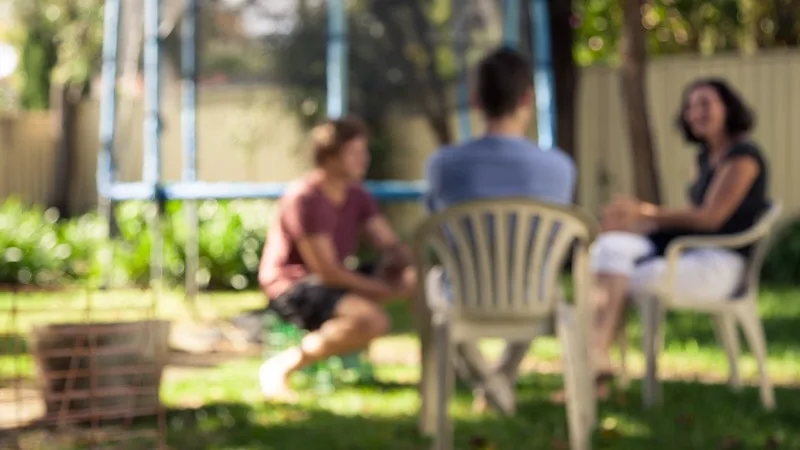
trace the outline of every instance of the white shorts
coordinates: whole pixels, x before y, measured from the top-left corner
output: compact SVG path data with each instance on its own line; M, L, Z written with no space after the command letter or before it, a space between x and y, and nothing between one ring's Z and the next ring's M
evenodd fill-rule
M630 291L632 295L654 294L665 291L666 258L658 257L636 264L638 260L654 254L655 250L651 241L644 236L625 232L607 232L601 234L593 246L591 258L592 270L596 273L628 276L630 280ZM740 254L730 250L716 248L693 249L683 254L679 260L676 270L674 292L680 298L702 301L717 301L727 299L734 295L740 285L746 264L745 258Z

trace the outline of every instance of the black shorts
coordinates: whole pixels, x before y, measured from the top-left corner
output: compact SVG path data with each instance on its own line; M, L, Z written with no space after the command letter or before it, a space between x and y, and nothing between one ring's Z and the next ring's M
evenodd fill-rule
M310 278L299 282L287 291L275 298L270 300L268 304L268 309L276 314L283 320L289 322L302 329L309 331L318 330L323 324L334 316L339 301L348 293L348 289L325 286L314 278ZM356 270L360 273L366 275L372 275L375 271L375 265L363 265Z

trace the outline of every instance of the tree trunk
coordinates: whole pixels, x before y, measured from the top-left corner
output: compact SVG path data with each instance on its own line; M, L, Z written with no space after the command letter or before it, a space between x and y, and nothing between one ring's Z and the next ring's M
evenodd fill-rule
M577 165L579 156L575 138L577 123L577 112L576 103L579 92L579 74L572 53L574 42L573 30L570 22L572 15L571 4L562 0L550 0L550 24L552 39L552 49L555 84L555 94L557 109L557 145L571 156Z
M574 44L573 30L570 22L572 14L571 3L558 0L550 0L550 24L552 43L553 68L555 81L555 95L557 115L556 119L557 129L556 144L573 158L577 164L579 157L576 145L575 132L577 124L577 113L576 102L578 97L579 79L580 74L574 61L572 51ZM520 47L521 51L533 59L534 56L530 38L533 31L530 16L529 2L523 2L522 27L525 38Z
M800 0L791 0L787 2L774 4L775 12L775 20L777 27L774 38L777 45L782 45L792 47L800 46L800 23L797 19L800 15Z
M72 189L75 179L75 174L77 153L75 147L75 132L78 106L82 95L83 87L70 84L53 87L52 111L54 116L56 134L56 160L54 178L54 196L51 203L60 213L61 217L70 217L73 212L70 200Z
M434 38L434 30L429 19L425 14L424 3L420 0L416 0L409 3L412 28L416 34L416 38L423 47L428 57L427 63L423 72L427 79L427 83L432 89L435 100L435 112L427 115L429 122L440 144L446 145L453 143L453 133L448 121L450 111L447 85L441 77L441 71L438 64L437 55L438 51L437 44Z
M447 83L442 79L436 61L437 43L433 40L431 24L424 14L423 4L416 1L407 3L374 2L371 6L372 13L386 26L386 38L393 42L394 52L390 57L399 62L409 76L409 88L416 91L415 98L419 98L419 104L439 144L444 145L452 143L454 139L454 133L449 121L450 109ZM418 67L405 51L413 42L420 43L430 59L424 67ZM403 21L399 19L398 11L402 11L405 7L410 22L404 27ZM407 34L411 34L412 39Z
M620 81L625 110L627 114L635 185L635 195L642 200L655 203L661 203L659 175L657 157L652 137L646 94L647 57L646 46L646 33L642 23L641 9L646 0L624 0L624 19L621 44L622 64Z

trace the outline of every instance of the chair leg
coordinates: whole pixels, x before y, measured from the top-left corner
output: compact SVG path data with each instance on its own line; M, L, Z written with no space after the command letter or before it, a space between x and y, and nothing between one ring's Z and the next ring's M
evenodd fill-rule
M641 310L641 316L643 327L643 349L646 361L645 374L643 382L643 399L644 407L650 407L661 402L662 398L661 387L658 376L658 358L663 346L663 323L664 310L658 297L654 296L648 296L639 302Z
M757 360L759 375L760 394L762 403L766 410L773 410L775 407L774 389L768 373L768 366L766 340L761 320L757 310L755 299L748 299L743 301L736 307L737 317L740 322L749 347Z
M736 391L741 390L741 381L739 371L738 362L741 352L736 321L736 318L729 314L718 314L713 317L714 324L714 328L717 338L725 350L729 364L729 379L728 383L731 388Z
M572 450L589 450L591 446L590 439L596 420L596 403L594 389L594 385L588 364L589 360L586 343L581 338L582 334L575 324L573 311L570 306L563 304L559 308L557 324L557 334L562 347L564 369L563 373L570 446Z
M420 376L419 387L421 402L420 414L418 426L421 434L427 436L432 436L436 429L436 379L437 361L434 347L435 343L434 340L435 336L431 333L421 333L420 337L421 355L421 372Z
M436 426L433 446L433 450L453 450L453 434L452 423L449 412L449 404L455 382L454 368L451 361L452 351L452 345L450 341L448 327L445 322L435 325L436 381Z
M531 339L531 341L521 342L509 342L499 361L497 371L505 375L511 382L515 382L517 380L521 363L527 354L533 342Z
M420 375L418 387L421 401L418 428L421 434L425 436L432 436L435 430L435 417L436 373L435 336L433 326L433 316L426 302L427 294L412 298L411 309L415 327L419 335L420 349Z

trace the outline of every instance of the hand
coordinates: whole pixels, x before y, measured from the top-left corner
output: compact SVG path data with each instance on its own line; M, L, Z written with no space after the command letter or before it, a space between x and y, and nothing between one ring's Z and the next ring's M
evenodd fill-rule
M399 244L398 245L387 249L384 251L378 266L378 272L379 276L391 282L399 282L404 271L410 266L412 261L411 254L407 247Z
M399 298L411 300L417 293L417 280L415 267L406 267L394 281L392 285L395 290L396 297Z
M619 196L612 203L605 207L602 213L602 222L604 231L621 231L646 234L655 227L652 219L657 210L656 206L648 203L642 202L634 198Z
M634 225L637 219L637 213L638 209L636 200L624 197L616 197L612 202L603 208L602 215L602 222L604 231L631 231L635 228Z

